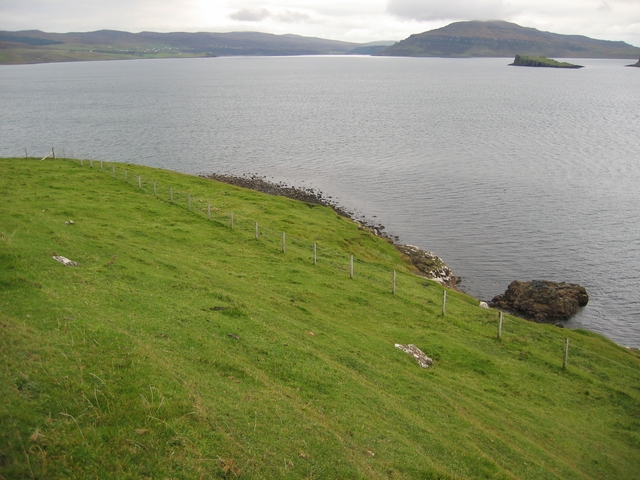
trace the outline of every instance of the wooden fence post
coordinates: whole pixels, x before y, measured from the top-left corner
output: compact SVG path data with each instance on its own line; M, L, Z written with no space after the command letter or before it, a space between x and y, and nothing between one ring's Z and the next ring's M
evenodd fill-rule
M141 177L142 176L138 175L138 186L141 190L142 189L141 182Z
M285 253L286 253L286 235L284 231L282 234L282 252Z
M258 222L255 222L255 238L258 239L259 237L259 227Z
M103 162L104 161L100 160L100 169L103 170Z
M447 295L447 291L445 290L443 290L442 310L442 312L443 317L446 313L446 307Z
M350 257L350 278L353 279L354 277L354 257L352 254Z
M188 208L190 212L192 208L191 205L191 196L189 193L188 198Z
M173 194L173 190L171 186L170 191L170 199L171 203L174 203Z
M116 178L116 172L115 165L112 165L112 171L114 179Z
M317 243L314 242L313 247L313 264L316 265L317 263Z
M24 151L25 149L25 159L29 158L28 157L27 149L25 147Z
M207 212L208 220L211 220L211 205L209 201L208 206Z
M567 367L568 362L569 344L569 338L565 338L565 345L563 363L563 367L561 368L566 369Z
M54 160L56 159L54 147L52 147L52 155Z
M397 276L396 274L396 270L394 270L393 273L393 285L392 292L395 296L396 292L396 280Z
M93 168L92 159L90 159L90 168Z
M230 229L233 229L234 227L234 215L232 211L230 214Z

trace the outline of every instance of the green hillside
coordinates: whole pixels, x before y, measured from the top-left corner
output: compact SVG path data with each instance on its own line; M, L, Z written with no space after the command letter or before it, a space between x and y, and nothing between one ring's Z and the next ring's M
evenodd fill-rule
M165 33L149 32L133 33L109 30L102 30L91 32L59 33L51 33L34 30L13 32L0 31L0 64L23 64L57 62L163 58L175 58L250 55L308 55L347 54L357 47L364 47L371 44L361 44L288 34L278 35L256 32L235 32L225 33L203 32L193 33L179 32Z
M505 316L502 340L496 339L498 312L479 308L476 299L448 290L446 312L442 312L443 287L415 275L392 245L326 207L266 195L201 178L133 165L68 160L2 159L0 167L0 479L31 478L457 479L462 478L536 479L635 478L640 470L640 355L587 331L570 331ZM413 343L435 361L427 370L395 345ZM562 369L565 336L570 339L568 366ZM64 255L80 266L65 266L51 258ZM392 293L392 271L397 270L397 291ZM313 260L313 243L317 243L317 265ZM353 279L350 274L350 255L354 256Z

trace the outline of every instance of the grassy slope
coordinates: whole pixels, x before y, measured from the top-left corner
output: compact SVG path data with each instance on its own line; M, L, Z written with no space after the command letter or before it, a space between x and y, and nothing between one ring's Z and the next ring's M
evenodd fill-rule
M102 172L96 163L0 159L0 438L0 478L633 478L640 469L640 356L590 332L562 330L506 317L502 342L495 340L497 313L477 308L475 299L449 291L446 316L441 315L442 287L411 275L393 247L324 207L316 207L176 173L117 164L117 179L111 178L111 163ZM393 347L395 343L414 343L435 360L434 368L421 370L412 358ZM564 336L572 340L568 370L561 369ZM81 262L81 267L64 267L50 258L54 253ZM391 270L398 270L398 294L390 294ZM348 256L356 256L356 277L349 279ZM318 241L318 265L312 265L312 242ZM281 231L287 231L287 253L281 251ZM260 222L261 238L254 239L255 220ZM206 203L212 203L212 220L207 220ZM229 229L229 212L234 212L235 229ZM169 203L169 186L173 187L176 204ZM158 195L154 197L151 179L158 181ZM193 211L187 209L187 194L192 194ZM143 191L137 187L137 174L143 177Z

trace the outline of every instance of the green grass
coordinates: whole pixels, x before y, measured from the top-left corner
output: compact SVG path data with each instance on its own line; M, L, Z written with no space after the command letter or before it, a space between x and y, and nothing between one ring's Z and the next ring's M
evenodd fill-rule
M370 478L445 479L468 478L637 478L640 470L640 356L590 332L562 330L506 316L502 342L496 339L497 315L462 293L449 291L446 316L441 314L442 286L415 276L393 246L327 208L264 195L200 178L133 165L70 161L0 159L0 478ZM424 370L409 356L394 347L394 343L413 343L434 359L434 367ZM568 369L561 368L565 336L571 341ZM51 259L60 254L81 264L68 268ZM397 295L390 294L392 270L398 271ZM349 276L349 255L355 256L355 276ZM318 264L313 266L312 243L318 244ZM282 252L282 231L287 235L286 253Z

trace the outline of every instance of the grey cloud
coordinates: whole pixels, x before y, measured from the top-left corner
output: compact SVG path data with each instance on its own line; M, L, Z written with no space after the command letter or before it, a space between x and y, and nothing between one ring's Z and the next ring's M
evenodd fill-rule
M229 18L239 21L255 22L259 22L266 19L273 19L279 22L286 23L315 23L310 15L302 12L288 10L281 13L273 13L266 9L259 9L255 10L247 9L242 9L230 14Z
M501 0L484 0L480 1L458 0L449 0L444 2L440 0L389 0L387 7L388 12L398 17L406 19L421 21L454 20L478 20L501 19L510 14L514 13L510 6Z
M277 19L282 22L287 23L315 23L310 15L301 12L295 11L291 11L287 10L281 14L277 15Z
M258 22L263 20L272 16L271 12L265 9L254 10L248 9L242 9L237 11L230 14L229 18L239 21Z

